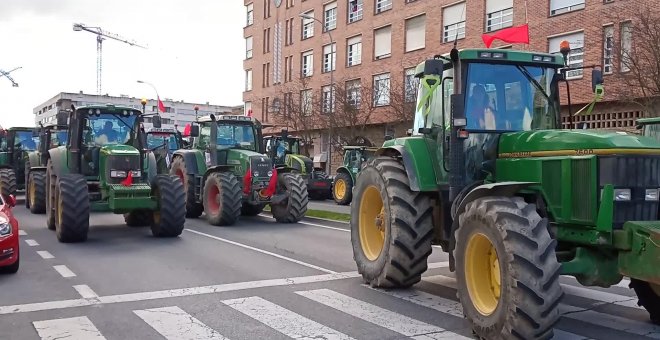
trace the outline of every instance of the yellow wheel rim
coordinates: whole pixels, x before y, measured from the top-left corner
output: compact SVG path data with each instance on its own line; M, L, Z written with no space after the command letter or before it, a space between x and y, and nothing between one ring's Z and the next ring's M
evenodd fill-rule
M475 233L469 238L466 249L465 256L465 278L470 298L475 308L482 314L486 316L492 314L497 307L501 291L501 275L497 252L489 238L485 235L480 233Z
M63 218L63 201L61 195L58 195L57 208L57 215L56 213L57 219L57 224L61 226Z
M338 179L335 184L334 186L335 196L338 200L342 200L345 196L346 192L346 184L344 180L342 179Z
M36 202L36 186L34 182L35 181L30 181L29 186L29 198L30 206L34 206Z
M383 249L385 240L385 227L387 222L385 216L385 209L380 194L380 190L374 186L369 186L364 192L360 201L359 210L359 234L360 242L364 255L371 261L376 260L379 256Z

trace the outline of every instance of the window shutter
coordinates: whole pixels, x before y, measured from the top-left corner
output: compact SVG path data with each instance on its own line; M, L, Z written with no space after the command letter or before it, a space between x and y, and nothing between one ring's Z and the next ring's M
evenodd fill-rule
M375 33L375 41L374 54L376 59L378 59L390 55L391 51L391 26L387 26L376 30Z
M458 4L443 8L443 25L446 26L458 23L459 22L465 21L465 2Z
M422 15L406 20L406 52L426 47L425 46L425 15Z
M486 3L486 13L491 13L501 11L505 9L512 8L513 6L513 0L487 0Z

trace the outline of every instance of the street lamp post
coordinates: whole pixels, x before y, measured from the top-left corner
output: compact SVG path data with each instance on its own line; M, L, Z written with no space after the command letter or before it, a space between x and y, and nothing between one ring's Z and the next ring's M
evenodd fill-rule
M330 114L332 114L335 106L334 98L335 86L334 80L335 58L336 50L334 41L330 30L325 30L325 24L319 19L304 13L298 14L302 18L310 20L314 20L320 23L322 27L329 37L331 46L330 61L330 84L331 88L330 95ZM326 172L329 176L331 172L332 156L332 122L330 122L328 129L328 145L327 149L328 159L326 167Z
M157 100L159 99L159 95L157 90L155 86L152 83L140 80L137 80L137 83L149 85L155 92L157 96Z

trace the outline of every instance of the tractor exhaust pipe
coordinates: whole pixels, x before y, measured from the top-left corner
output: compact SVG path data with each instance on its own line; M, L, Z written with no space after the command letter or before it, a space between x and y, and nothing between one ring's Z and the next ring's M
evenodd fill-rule
M449 200L453 202L465 185L465 164L464 141L467 137L466 124L467 126L465 111L465 95L459 92L462 88L461 77L457 75L454 79L454 93L450 98L451 109L450 130L449 167ZM450 56L455 74L461 74L460 62L457 49L453 47Z

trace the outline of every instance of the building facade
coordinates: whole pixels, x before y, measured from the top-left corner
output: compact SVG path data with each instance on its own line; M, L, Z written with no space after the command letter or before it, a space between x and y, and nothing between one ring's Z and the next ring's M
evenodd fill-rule
M387 122L391 91L398 91L405 101L414 101L416 84L412 74L414 66L434 55L448 53L456 42L458 49L485 47L481 36L512 26L529 24L530 44L507 44L497 40L492 46L496 48L510 48L558 53L561 40L569 40L572 49L569 56L569 66L597 65L603 69L607 91L602 102L597 104L593 116L576 118L591 128L624 128L634 126L634 120L643 114L639 109L620 103L615 96L619 74L627 71L615 52L630 50L634 39L630 30L636 11L645 6L658 5L656 0L370 0L245 0L246 19L244 31L246 51L244 63L245 76L244 107L264 123L283 124L278 114L282 99L281 88L291 84L300 84L296 100L314 102L308 98L319 96L322 107L334 108L334 103L326 104L331 83L348 89L352 86L369 86L375 93L369 98L362 98L366 103L376 107L373 127L365 134L376 143L381 143L387 134L404 135L409 122ZM590 70L568 72L572 102L577 109L593 99ZM313 143L316 154L326 151L324 133L319 132L319 142ZM562 86L562 103L566 103L566 89ZM563 117L564 125L569 122L569 117ZM339 158L333 157L333 163L338 163ZM398 87L390 86L395 83L403 85Z
M77 93L67 93L63 92L56 95L33 109L33 113L35 116L35 125L39 123L46 124L55 122L58 110L63 109L70 109L72 104L74 107L97 104L111 104L131 107L137 109L142 110L141 98L131 97L126 95L116 96L85 94L81 92ZM162 118L162 124L164 128L174 128L175 126L182 131L185 125L195 120L195 105L199 108L198 115L201 116L212 114L235 114L238 112L243 113L241 107L232 106L212 105L208 103L191 103L180 101L175 101L168 99L162 100L165 107L165 112L160 114ZM146 113L156 113L158 109L158 104L157 100L149 99L145 107ZM145 118L145 128L152 127L149 118Z

